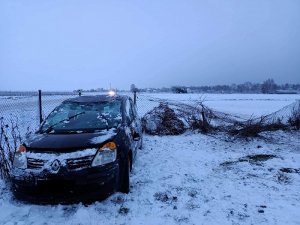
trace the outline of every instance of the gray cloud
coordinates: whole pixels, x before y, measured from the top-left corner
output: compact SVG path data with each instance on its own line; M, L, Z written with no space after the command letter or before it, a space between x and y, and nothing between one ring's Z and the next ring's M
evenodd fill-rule
M108 87L110 83L117 88L128 89L132 82L141 87L160 87L180 84L189 85L222 84L238 83L246 81L261 82L268 78L274 78L277 83L289 82L300 83L300 2L295 0L278 1L274 0L262 1L258 0L246 1L231 0L227 1L182 1L176 0L154 1L139 0L127 1L114 0L110 1L87 1L31 0L27 1L15 0L0 0L0 75L1 79L0 90L31 90L40 88L46 90L72 90L78 88Z

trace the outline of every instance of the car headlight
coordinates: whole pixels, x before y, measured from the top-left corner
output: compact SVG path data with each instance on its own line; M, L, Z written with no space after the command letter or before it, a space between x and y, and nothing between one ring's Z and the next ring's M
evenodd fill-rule
M27 167L26 149L27 148L23 145L20 145L20 146L16 152L15 153L13 163L13 167L22 169L26 169Z
M92 166L97 166L104 165L108 163L114 162L116 160L117 156L117 147L115 143L116 142L109 142L105 144L100 148L99 148L94 159L92 163Z

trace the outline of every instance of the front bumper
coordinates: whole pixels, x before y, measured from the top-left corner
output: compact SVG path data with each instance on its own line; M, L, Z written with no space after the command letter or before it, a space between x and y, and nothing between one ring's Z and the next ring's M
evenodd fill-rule
M14 194L17 199L43 204L54 203L64 203L83 202L87 202L104 199L112 193L118 190L119 167L117 161L103 166L82 169L74 171L64 171L56 173L56 174L44 172L39 173L28 170L15 171L12 176L13 190Z

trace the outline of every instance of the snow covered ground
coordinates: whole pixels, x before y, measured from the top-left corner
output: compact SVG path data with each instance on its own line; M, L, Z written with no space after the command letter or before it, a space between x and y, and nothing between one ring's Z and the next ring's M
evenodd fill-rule
M5 183L0 180L0 225L55 224L150 224L267 224L277 225L286 224L291 225L300 223L300 132L286 132L264 133L265 138L242 140L228 141L225 135L210 136L194 132L188 132L179 136L144 136L144 148L138 152L138 156L131 177L131 190L129 194L115 193L106 200L88 205L79 204L65 205L42 205L26 204L15 200ZM210 101L206 100L207 105L221 111L227 111L250 116L254 114L260 115L266 112L270 113L278 110L282 107L295 101L300 96L280 95L259 95L247 96L219 95ZM195 97L187 95L140 95L139 109L141 114L159 104L154 98L166 98L186 102L195 102L199 96ZM23 116L19 119L25 124L34 121L34 117ZM23 105L28 112L33 111L25 101Z
M26 204L14 200L9 190L1 182L0 189L0 224L6 225L15 224L144 224L283 224L300 224L300 217L299 213L300 205L300 147L299 132L293 133L276 132L272 134L266 134L267 139L254 139L247 141L240 140L233 142L225 141L224 136L213 137L195 133L186 133L180 136L159 137L155 136L145 136L144 149L140 150L131 178L131 191L128 195L119 193L114 194L103 202L98 202L88 205L81 204L45 206Z

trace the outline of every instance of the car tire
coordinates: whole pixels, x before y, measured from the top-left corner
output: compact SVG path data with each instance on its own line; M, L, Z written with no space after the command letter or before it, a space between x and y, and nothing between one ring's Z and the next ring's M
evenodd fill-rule
M123 177L119 180L121 180L120 191L120 192L128 194L130 189L130 174L131 164L129 156L126 156L128 157L124 160L123 169L122 173L121 173Z

